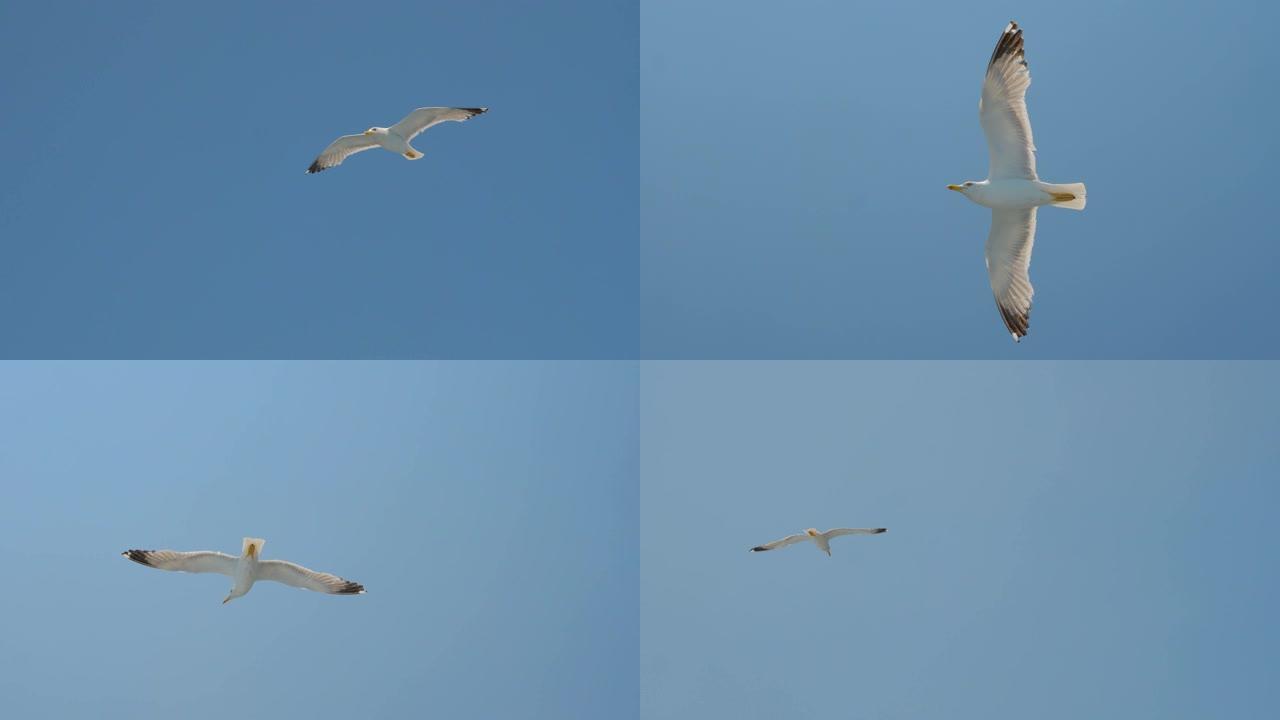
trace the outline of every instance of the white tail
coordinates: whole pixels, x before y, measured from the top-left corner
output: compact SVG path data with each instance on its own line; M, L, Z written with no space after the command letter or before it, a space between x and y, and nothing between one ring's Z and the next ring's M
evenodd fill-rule
M254 555L260 557L266 540L259 538L244 537L242 545L242 556L247 556L252 546Z
M1083 210L1086 205L1086 187L1084 183L1057 184L1041 183L1041 189L1053 197L1051 205L1076 210Z

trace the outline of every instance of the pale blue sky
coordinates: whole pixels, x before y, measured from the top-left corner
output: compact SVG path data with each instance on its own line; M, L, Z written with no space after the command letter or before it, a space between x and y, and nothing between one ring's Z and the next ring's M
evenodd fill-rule
M647 0L641 6L641 126L642 338L646 358L1254 358L1280 355L1280 327L1272 317L1280 301L1274 172L1280 148L1274 128L1280 105L1280 46L1274 40L1280 5L1259 2L943 1L883 3ZM1031 273L1037 291L1030 336L1018 347L1010 340L994 306L982 257L990 212L943 188L948 183L987 177L987 151L976 114L982 75L1000 31L1011 18L1022 24L1033 81L1028 97L1042 177L1055 182L1087 182L1090 203L1084 212L1042 209Z
M647 363L641 378L641 671L642 717L732 720L791 718L1152 718L1265 717L1280 703L1274 669L1280 661L1275 609L1280 602L1274 510L1278 502L1280 373L1267 364L1002 363ZM837 539L830 557L807 545L752 555L747 548L812 526L886 526L886 535Z
M634 365L581 363L349 364L304 363L58 364L6 364L0 380L0 539L8 587L0 596L0 692L8 718L348 718L355 717L566 718L637 717L637 372ZM327 596L266 582L224 607L228 578L148 570L119 556L127 548L215 549L238 554L243 535L266 538L265 556L288 559L366 584L367 596Z
M129 2L4 3L0 8L0 132L8 139L0 182L0 324L6 331L0 354L11 357L238 358L285 357L611 358L635 356L638 303L638 25L636 0L384 2L368 7L345 2ZM438 127L414 141L426 158L412 163L383 151L366 153L314 177L303 171L336 136L394 123L415 107L430 105L489 106L488 115Z

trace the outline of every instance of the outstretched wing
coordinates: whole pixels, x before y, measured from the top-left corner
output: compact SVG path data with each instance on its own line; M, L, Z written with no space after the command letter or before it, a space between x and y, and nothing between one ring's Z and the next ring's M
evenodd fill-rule
M182 552L167 550L142 550L132 549L120 554L137 563L164 570L197 573L216 573L233 577L238 558L223 553L210 551Z
M341 164L350 155L378 147L378 143L372 137L361 134L341 136L322 151L320 155L315 159L306 172L310 174L319 172Z
M486 112L488 108L466 108L428 107L414 110L407 116L389 129L407 141L411 141L414 137L433 126L446 121L465 121L475 116Z
M279 560L265 560L257 563L256 579L275 581L288 585L314 591L332 594L362 594L366 591L361 584L349 581L331 574L314 571L290 562Z
M1029 270L1036 224L1036 208L1012 210L993 210L991 227L985 249L987 269L996 303L1006 326L1016 343L1028 332L1033 290L1029 277Z
M991 180L1014 178L1037 179L1033 138L1024 95L1032 80L1024 57L1022 31L1012 20L1004 31L991 57L984 80L980 102L980 121L988 143L990 163L989 176Z
M887 528L833 528L821 534L828 539L840 536L849 535L872 535L886 532Z
M788 536L778 540L751 548L750 552L759 552L772 550L794 544L808 539L808 535L803 533Z

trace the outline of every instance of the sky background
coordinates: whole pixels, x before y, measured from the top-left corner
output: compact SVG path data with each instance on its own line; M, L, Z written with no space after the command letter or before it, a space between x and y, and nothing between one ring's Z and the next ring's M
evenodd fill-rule
M644 718L1006 718L1263 717L1280 703L1275 609L1280 601L1274 510L1278 502L1280 373L1264 364L926 363L646 363L641 378L641 698ZM885 526L886 535L836 539L831 558L808 544L755 555L747 548L814 526Z
M1280 47L1272 40L1280 9L1274 2L961 2L889 3L646 0L641 7L641 132L642 334L645 357L1059 358L1274 357L1280 354L1280 329L1272 315L1280 300L1275 274L1280 258L1274 227L1277 112L1280 108ZM943 189L945 184L987 176L987 151L976 112L984 68L1003 27L1012 17L1023 26L1032 81L1028 97L1042 177L1053 182L1086 181L1090 191L1086 211L1041 210L1031 277L1037 291L1029 338L1016 347L1005 331L992 299L982 255L991 212Z
M481 0L462 3L385 2L372 9L345 3L6 3L0 7L0 132L8 139L0 182L0 355L29 357L222 358L299 357L632 358L638 344L638 20L635 0L518 3ZM393 124L417 106L488 106L488 115L438 127L414 140L427 157L411 163L385 152L365 153L314 177L303 173L316 155L337 136Z
M275 717L635 718L638 689L636 367L609 363L435 364L69 364L8 364L0 378L0 541L11 588L0 596L0 692L9 718L190 718ZM367 596L329 596L266 582L224 607L230 578L149 570L119 556L126 548L214 549L238 554L243 535L266 538L264 557L286 559L362 582Z

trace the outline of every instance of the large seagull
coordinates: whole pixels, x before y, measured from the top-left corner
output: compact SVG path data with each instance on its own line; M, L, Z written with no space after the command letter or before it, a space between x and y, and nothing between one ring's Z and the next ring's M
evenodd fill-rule
M751 548L749 552L760 552L772 550L805 541L810 541L831 557L829 542L834 537L848 535L867 535L880 534L886 532L886 528L837 528L822 532L810 527L802 533L791 535L778 540Z
M421 159L424 155L409 144L417 135L442 122L451 121L461 122L486 112L487 108L426 107L415 110L399 122L389 128L371 127L360 134L341 136L326 147L307 169L306 173L316 173L339 165L350 155L378 147L403 155L406 159L413 160Z
M233 577L233 588L224 600L224 604L249 592L256 580L274 581L295 587L331 594L353 595L366 593L362 585L327 573L317 572L293 563L280 560L260 560L265 540L258 538L244 538L240 558L214 551L183 552L168 550L128 550L120 554L133 561L157 569L195 573L216 573Z
M1035 233L1037 207L1047 204L1082 211L1086 204L1086 188L1083 183L1053 184L1041 182L1036 173L1035 148L1024 95L1030 84L1030 76L1024 56L1022 29L1012 20L1002 34L988 64L979 106L981 124L988 143L990 164L988 179L947 186L950 190L960 192L975 203L992 209L992 222L985 249L988 272L996 303L1007 328L1016 343L1027 334L1033 291L1028 272Z

